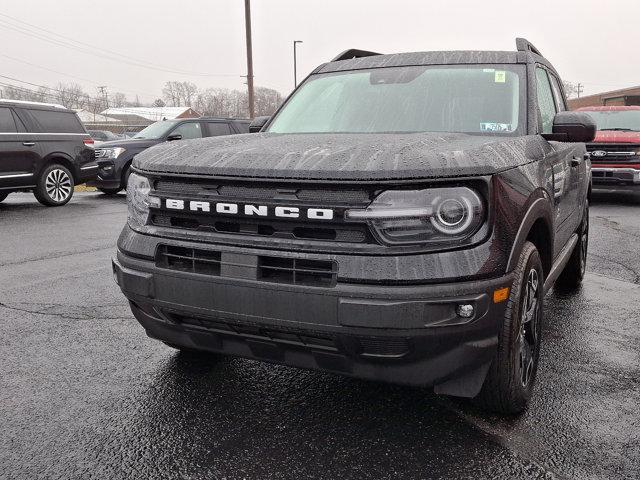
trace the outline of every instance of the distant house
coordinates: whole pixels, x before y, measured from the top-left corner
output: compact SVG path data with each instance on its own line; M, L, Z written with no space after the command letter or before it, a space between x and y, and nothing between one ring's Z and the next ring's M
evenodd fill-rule
M115 133L121 133L125 130L123 122L118 119L106 116L101 114L82 109L75 111L87 130L106 130Z
M100 113L103 115L118 119L128 124L141 124L146 123L147 125L157 121L187 118L197 118L202 116L190 107L123 107L121 108L110 108Z

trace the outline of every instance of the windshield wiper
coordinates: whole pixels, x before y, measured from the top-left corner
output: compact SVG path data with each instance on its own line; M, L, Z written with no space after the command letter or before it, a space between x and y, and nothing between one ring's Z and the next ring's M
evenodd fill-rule
M633 132L638 131L633 129L627 128L621 128L617 127L615 128L608 128L600 129L600 131L626 131Z

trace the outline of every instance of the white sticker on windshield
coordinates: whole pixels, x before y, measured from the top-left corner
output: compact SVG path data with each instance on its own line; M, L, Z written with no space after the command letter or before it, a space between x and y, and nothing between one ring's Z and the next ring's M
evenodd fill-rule
M495 73L494 82L497 83L505 83L506 81L506 72L497 70Z
M480 128L482 132L508 132L512 131L511 124L499 123L481 123Z

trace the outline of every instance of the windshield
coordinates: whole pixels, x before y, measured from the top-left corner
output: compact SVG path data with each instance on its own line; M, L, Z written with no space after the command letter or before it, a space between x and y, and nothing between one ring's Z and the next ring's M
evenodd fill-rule
M601 110L597 111L586 111L594 120L596 122L598 130L631 131L640 131L640 110Z
M359 133L456 132L482 134L507 134L516 132L524 122L524 65L462 65L458 66L422 66L392 67L314 75L301 86L275 117L267 131L277 133Z
M166 135L170 129L176 125L176 121L158 121L148 126L139 132L135 134L134 139L158 139Z

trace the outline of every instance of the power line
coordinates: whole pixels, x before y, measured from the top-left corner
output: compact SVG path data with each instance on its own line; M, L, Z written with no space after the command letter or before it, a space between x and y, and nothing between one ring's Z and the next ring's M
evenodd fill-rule
M214 74L176 69L155 64L126 55L83 42L61 35L57 33L4 14L0 13L0 16L9 19L13 22L27 26L28 28L8 22L5 20L0 20L0 27L56 45L75 50L93 57L98 57L105 58L109 60L143 68L188 76L219 77L240 77L240 74ZM51 38L33 30L33 29L41 31L58 38ZM105 53L95 52L98 50ZM86 47L93 49L89 51Z
M0 54L0 56L11 60L17 62L47 71L61 75L78 80L90 83L97 86L101 83L86 78L80 77L56 70L16 58L9 56L5 54ZM111 86L124 93L128 93L134 95L141 96L149 98L156 98L161 95L136 92L123 89L115 85Z

